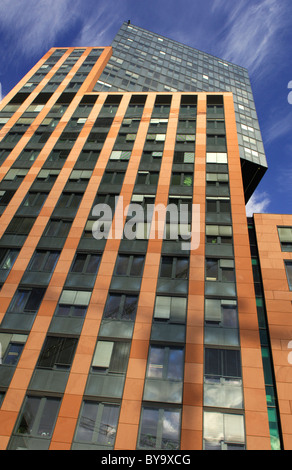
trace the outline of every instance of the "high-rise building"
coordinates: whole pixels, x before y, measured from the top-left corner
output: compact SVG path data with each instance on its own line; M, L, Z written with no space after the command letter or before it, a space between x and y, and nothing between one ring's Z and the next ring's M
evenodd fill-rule
M109 47L52 48L2 101L0 109L0 299L0 398L0 449L94 449L113 450L292 449L291 398L290 319L292 292L292 217L261 214L247 220L244 206L265 173L267 165L248 75L246 69L125 22Z

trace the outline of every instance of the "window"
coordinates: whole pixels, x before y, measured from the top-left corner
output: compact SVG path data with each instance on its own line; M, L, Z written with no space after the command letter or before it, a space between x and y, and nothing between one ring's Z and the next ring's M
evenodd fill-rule
M182 297L161 296L157 296L156 298L154 310L154 321L167 321L171 323L185 323L187 304L187 299Z
M217 153L219 152L207 152L206 157L206 163L212 163L223 164L227 164L228 162L227 157L227 153L223 152Z
M188 216L190 216L192 213L192 197L190 196L169 196L168 205L173 204L177 206L178 212L179 213L184 210L187 209Z
M47 160L49 162L62 162L63 165L63 163L67 158L70 152L71 151L67 150L63 149L65 150L52 150Z
M47 193L33 192L29 192L25 198L22 205L25 207L32 207L40 209L43 205L48 195Z
M3 206L7 206L13 197L15 193L15 191L11 191L9 190L7 191L0 191L0 205Z
M237 310L237 303L235 300L215 299L205 299L205 324L211 326L221 326L225 328L234 328L238 327Z
M59 300L59 304L71 305L78 306L88 306L90 299L91 295L91 291L79 291L66 289L64 290L63 290Z
M207 130L214 130L216 129L225 130L225 124L224 120L207 120Z
M100 254L77 253L73 262L70 272L73 273L96 274L98 270L101 258Z
M180 409L174 408L158 408L143 406L140 422L140 427L138 441L138 449L176 450L180 448L180 437L181 415Z
M232 378L241 378L241 369L240 352L239 350L225 349L205 348L205 377L208 376L211 378L219 377Z
M282 252L283 251L288 252L292 252L292 227L278 227L278 233L281 245Z
M41 170L37 176L37 180L48 183L48 182L51 183L55 182L59 174L59 170Z
M27 335L18 334L0 333L0 359L2 360L1 364L6 365L15 366L18 362L24 346L27 339Z
M103 319L122 320L135 321L136 312L138 301L138 296L133 295L115 294L110 293L108 297L104 310Z
M127 161L130 159L131 153L130 151L120 150L116 150L111 152L110 159L112 161Z
M79 156L77 162L91 162L95 163L98 159L100 152L92 150L82 150L82 151Z
M115 440L120 408L119 404L110 403L96 402L87 400L83 402L80 416L75 435L74 442L89 443L113 448Z
M115 268L114 274L118 276L134 276L141 277L143 272L144 264L145 257L141 255L118 255Z
M285 262L284 260L285 265L287 278L289 286L289 289L292 290L292 261L290 261L286 260Z
M206 280L208 281L235 282L235 276L234 259L224 259L206 258Z
M191 187L193 183L193 174L191 173L179 173L173 172L172 174L171 181L171 185L176 186L178 185L183 186Z
M14 313L35 313L39 308L43 298L46 289L33 287L32 289L18 288L16 292L9 307L9 312Z
M26 175L28 171L27 169L12 169L10 170L9 170L3 180L6 181L22 181L23 179Z
M245 445L244 417L240 414L236 414L216 412L205 411L203 417L203 428L204 450L244 450Z
M10 249L0 248L0 270L5 270L9 272L13 265L18 255L19 251L19 250L14 249Z
M206 200L206 209L207 213L226 213L231 214L231 210L230 199L227 197L208 197Z
M114 184L121 185L123 182L125 174L124 172L111 172L105 171L105 172L102 178L101 184Z
M146 375L147 378L156 379L183 381L184 355L184 348L176 348L174 347L150 345L147 368Z
M232 244L232 226L207 225L206 226L206 242L209 244Z
M86 314L87 308L90 300L91 292L87 291L83 291L63 290L62 294L60 298L59 303L56 310L55 315L69 318L71 317L84 318Z
M189 259L185 257L178 257L162 256L161 260L160 271L160 277L175 279L187 279L188 277Z
M157 185L159 176L159 173L157 172L142 171L138 171L137 180L136 179L136 184L155 185Z
M130 350L130 343L126 342L114 341L116 342L99 340L97 343L95 351L93 358L92 367L92 372L100 372L110 374L125 374L127 369Z
M59 369L64 370L69 369L72 364L74 355L76 348L78 339L74 338L68 338L62 337L48 336L45 340L37 365L37 368L54 369Z
M92 171L88 170L73 170L70 175L69 180L70 181L79 183L82 182L88 182L92 174Z
M34 437L49 438L52 436L60 405L60 398L50 397L27 396L25 400L24 406L20 416L20 418L16 428L16 434L30 436Z
M146 139L146 141L155 143L158 142L164 142L166 137L166 134L147 134Z
M174 154L174 163L177 164L190 163L194 163L195 153L193 152L187 152L179 151L175 151Z
M56 207L59 208L63 208L78 209L80 203L82 198L83 194L79 193L65 193L64 191L60 197Z
M228 189L228 174L226 173L208 173L207 172L206 177L207 186L210 186L225 187L225 185Z
M51 219L48 224L45 230L44 235L44 236L51 237L55 237L66 238L68 234L71 227L72 222L71 221L59 220Z
M32 258L28 268L28 271L37 272L43 272L52 273L55 267L58 260L60 254L58 251L54 251L36 250Z
M178 133L176 136L176 143L183 144L185 144L194 143L196 138L195 134L182 134Z
M24 235L28 235L35 221L35 218L19 217L14 217L10 223L6 231L7 234Z

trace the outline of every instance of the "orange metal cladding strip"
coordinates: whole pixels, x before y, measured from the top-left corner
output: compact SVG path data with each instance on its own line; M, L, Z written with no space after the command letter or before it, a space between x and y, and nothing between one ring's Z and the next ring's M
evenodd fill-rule
M162 239L149 239L137 311L126 378L115 445L115 449L136 449L143 392L152 322L156 293L156 286L161 256ZM156 205L160 204L167 205L175 143L177 125L180 103L180 94L173 95L169 117L169 122L167 130L155 202Z
M72 48L67 50L67 51L52 68L31 93L29 93L26 99L3 127L0 131L0 139L2 139L15 123L27 108L34 100L68 57L72 50ZM33 68L2 101L0 106L2 110L17 93L29 79L29 78L35 74L55 50L51 49ZM37 124L41 122L39 116L44 117L46 111L41 111L36 117L33 124L29 128L23 137L25 137L27 133L30 137L32 133L31 130ZM55 101L58 96L58 88L46 105ZM13 153L20 153L16 150L22 150L23 146L19 145L20 141L13 150ZM8 159L5 160L5 164L6 162Z
M13 379L7 392L0 413L0 422L3 423L3 432L0 438L0 448L5 449L12 431L29 383L29 382L46 335L68 272L90 211L101 178L101 174L97 179L93 174L86 191L55 269L38 313L23 351L16 370ZM96 175L103 172L111 151L111 146L101 152L94 171ZM90 115L90 119L96 118L108 94L102 93L95 105ZM114 142L120 126L111 127L110 133L112 142ZM27 261L28 262L40 237L38 237L35 242ZM86 212L83 208L83 199L84 201L89 194L91 199L86 201ZM83 137L85 142L90 130L88 128L87 135ZM117 122L121 121L117 111ZM77 151L76 158L80 155ZM63 183L67 183L67 177ZM43 228L47 225L45 222ZM101 168L102 171L97 170Z
M55 144L68 123L68 122L84 94L78 91L62 117L38 156L34 163L29 170L1 217L0 237L2 236L27 192L31 186L40 168L48 157ZM58 98L64 90L71 79L72 78L66 78L62 83L44 108L30 127L23 138L20 141L22 149L33 134L38 126L42 121ZM0 169L0 174L5 175L15 161L19 153L19 148L16 155L14 152L6 159L9 160L10 166L6 167L2 166ZM89 47L84 54L80 58L75 65L76 73L79 67L90 51ZM90 123L90 119L88 119L81 132L79 137L86 133L86 129ZM81 141L78 139L72 150L71 155L75 155L76 151L76 147L80 146ZM70 161L71 156L69 155L63 167L64 170Z
M63 91L62 83L60 86L45 105L41 112L36 117L34 121L17 144L15 146L1 166L0 169L0 182L8 171L30 139L32 135L50 110L52 106L57 100L61 94L60 89ZM34 100L42 89L45 84L44 82L46 79L44 78L37 87L28 97L14 114L5 126L1 129L0 133L1 139L7 133L15 122L20 118L27 108ZM69 55L69 52L64 54L64 55L51 70L48 75L54 75L59 68Z
M193 204L200 204L200 243L198 248L191 251L190 256L189 285L187 318L186 337L185 366L182 422L181 443L181 449L185 450L189 449L198 450L202 449L202 417L203 395L203 353L204 331L204 280L205 258L205 191L206 169L206 94L199 92L197 104L197 118L193 196ZM193 227L194 231L199 227Z
M58 88L53 94L40 113L36 117L23 136L10 153L0 168L0 182L17 158L41 123L63 92L90 52L92 48L87 48L85 52L80 57L65 78L60 84ZM10 129L11 125L20 118L22 114L43 89L43 88L73 51L75 48L69 48L68 50L29 96L29 97L21 106L18 111L14 114L9 122L9 128L6 128L7 133ZM41 154L47 149L52 138L60 129L59 125L66 120L72 106L72 102L63 116L48 142L45 145L36 160L39 160ZM75 98L78 96L83 97L83 92L79 89L76 94ZM98 60L94 68L97 67L100 69L99 62ZM23 182L29 179L27 174ZM31 174L34 171L30 169L29 173ZM1 137L1 131L5 128L1 128L0 135ZM35 166L36 162L32 165Z
M3 99L0 104L0 111L4 110L3 109L10 101L20 90L23 86L38 70L42 66L55 50L55 48L51 48L36 64L17 84ZM67 54L65 52L65 55L60 57L59 61L55 64L42 81L46 78L50 76L50 78L64 61L64 57ZM37 94L35 90L40 90L39 85L28 95L28 99L24 101L26 103L31 100L27 100L32 96L33 100ZM27 106L27 103L23 108L24 110ZM23 105L21 105L22 110Z
M264 378L258 324L252 269L250 255L250 249L244 196L235 116L233 98L231 93L224 93L225 118L230 187L231 204L233 228L233 235L238 303L238 311L240 334L243 382L245 419L247 449L252 450L258 449L262 450L271 449Z
M88 93L92 92L95 85L97 81L104 69L112 54L112 47L108 46L110 47L105 47L104 50L98 60L96 64L88 75L80 89L80 91Z
M98 272L87 312L67 384L51 443L50 449L66 448L71 445L73 438L86 383L96 344L100 323L106 300L119 247L121 234L115 234L120 237L116 239L108 239L104 251ZM125 208L130 202L143 149L143 145L146 135L150 118L150 112L153 106L154 96L150 95L146 102L143 114L131 155L115 213L112 226L116 226L118 209L122 197ZM124 96L122 108L119 112L121 121L126 111L130 100L131 94L127 92ZM127 216L123 215L123 227Z
M61 291L62 290L61 277L64 282L72 261L75 251L74 249L67 248L71 241L67 239L54 272L40 308L23 351L9 388L5 396L0 413L0 422L6 425L0 428L3 429L2 436L0 436L0 447L2 450L6 446L20 408L32 373L41 348ZM2 299L1 305L3 305L3 300L8 306L20 279L32 255L54 207L54 204L49 210L46 216L42 216L43 209L38 218L41 221L38 228L36 223L32 230L40 228L38 236L34 236L31 232L20 254L24 253L22 260L19 255L11 271L15 271L17 275L17 282L12 284L10 290L8 284L11 273L3 287L1 293L8 286L7 292L10 295L8 299ZM97 102L91 113L90 118L97 117L106 96L102 96ZM68 238L79 231L81 236L82 229L75 227L73 222ZM67 181L67 177L64 177L59 186L59 192L60 194L64 186ZM79 138L85 141L91 129L87 128L86 135L80 135ZM76 152L75 159L78 158L79 152ZM83 225L88 217L84 217ZM95 191L91 198L94 199ZM5 429L7 434L3 435ZM64 171L66 176L67 170ZM74 163L72 160L72 167Z
M70 174L74 161L78 158L79 152L75 150L80 148L81 143L85 141L92 127L84 126L63 167L60 171L59 175L38 216L23 246L5 283L0 292L1 306L0 319L2 319L20 280L22 274L25 269L42 233L67 180L66 175ZM1 236L6 229L8 225L22 201L34 179L43 165L65 126L79 103L80 97L76 96L71 103L65 114L63 115L62 120L56 127L52 136L34 164L31 168L29 174L29 178L26 177L18 189L16 194L13 199L19 202L11 207L11 200L1 218Z
M292 321L291 314L292 292L289 288L285 267L284 260L292 260L292 252L283 251L279 239L278 227L292 227L292 215L288 214L254 214L254 219L263 285L271 349L275 375L275 379L281 424L281 428L283 439L283 446L284 450L292 450L292 431L291 422L292 408L291 406L292 384L291 345L292 335Z

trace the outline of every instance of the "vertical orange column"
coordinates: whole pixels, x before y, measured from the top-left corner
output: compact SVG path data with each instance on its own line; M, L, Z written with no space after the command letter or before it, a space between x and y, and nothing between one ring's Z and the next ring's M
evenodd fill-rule
M246 432L246 444L248 450L260 450L271 449L264 379L255 296L246 214L237 134L233 99L232 94L224 93L225 119L227 142L232 220L237 292L241 350Z
M117 256L120 243L120 239L116 236L112 239L108 239L105 248L93 291L76 352L59 414L51 444L50 449L70 449L73 438L85 387L96 344L101 320ZM154 96L150 96L146 102L142 119L143 122L139 128L120 194L120 198L115 213L113 220L113 226L115 226L115 221L120 217L119 208L121 198L123 198L123 204L125 208L130 202L130 201L143 148L143 143L146 137L150 116L150 111L153 105ZM132 94L125 94L119 110L117 117L121 123ZM108 136L113 138L110 140L112 145L107 152L108 157L115 141L116 135ZM123 214L123 225L127 217ZM100 174L102 175L106 165L106 161L104 167ZM116 134L119 129L115 129Z
M202 93L198 94L197 111L196 138L193 195L193 204L200 204L200 227L194 227L191 229L195 231L199 230L200 238L199 247L191 251L190 256L189 287L187 318L186 345L184 387L181 442L181 450L191 449L198 450L202 449L202 417L203 395L203 353L204 331L204 277L205 255L205 183L206 161L206 95Z
M141 287L134 331L133 335L128 368L125 385L115 446L115 449L125 449L132 450L136 449L144 385L148 354L151 329L156 293L156 287L159 269L161 255L162 239L157 239L157 234L155 239L149 239ZM176 94L172 98L169 120L156 195L155 204L163 204L166 208L167 204L170 180L172 168L173 154L175 143L176 131L180 100L180 95Z
M91 207L86 200L86 192L64 246L32 328L4 400L1 407L0 416L1 427L0 448L5 449L7 445L20 409L31 377L48 329L68 272L72 262L79 239L82 233L82 227L79 222L83 215L83 228L85 224ZM3 316L15 292L53 210L78 157L80 151L83 146L90 131L91 127L86 127L80 134L60 174L37 219L1 291L1 312ZM97 115L106 96L104 94L97 102L91 116ZM87 211L85 215L83 205L87 205ZM80 101L77 96L75 106ZM95 192L92 196L92 205Z

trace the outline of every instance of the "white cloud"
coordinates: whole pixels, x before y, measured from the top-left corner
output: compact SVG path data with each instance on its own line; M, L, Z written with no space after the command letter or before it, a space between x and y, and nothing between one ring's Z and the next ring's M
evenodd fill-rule
M228 1L223 3L218 1L214 2L213 14L220 8L226 11L226 19L223 32L224 38L221 42L220 53L224 58L247 68L250 72L262 77L266 71L266 67L271 66L273 56L280 52L279 42L281 42L282 32L287 20L288 13L286 7L286 0L260 0L249 2L245 0L238 0L236 3L232 2L232 8Z
M268 207L271 201L269 196L266 192L259 193L255 192L251 197L246 206L246 211L247 217L251 217L254 213L264 213Z
M118 17L120 8L112 9L109 4L111 0L104 3L100 1L92 1L82 2L82 0L48 0L12 0L1 0L0 7L0 27L9 47L4 51L6 60L12 60L15 51L15 57L21 54L25 56L32 56L35 54L42 53L52 46L58 37L69 31L73 33L71 40L79 46L92 45L101 45L95 40L104 36L107 29L112 25L113 19ZM71 46L72 44L56 44L56 46ZM14 48L9 48L10 43Z
M289 111L285 115L281 114L282 110L276 109L275 108L271 114L271 117L269 121L265 123L265 126L263 127L264 141L267 144L269 144L275 140L288 134L289 132L291 135L292 125L292 121L291 117L292 117L290 108L287 105L286 109Z

